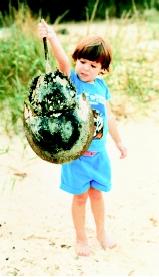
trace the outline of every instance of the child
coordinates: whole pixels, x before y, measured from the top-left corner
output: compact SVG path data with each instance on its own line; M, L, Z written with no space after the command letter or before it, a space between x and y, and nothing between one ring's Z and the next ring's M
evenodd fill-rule
M89 100L94 115L95 129L93 140L88 150L78 159L62 165L61 180L61 189L70 193L73 194L72 209L72 216L76 234L76 251L77 255L86 256L90 255L90 251L85 230L85 210L87 198L90 198L91 208L94 218L96 226L96 234L99 242L103 249L112 248L116 245L108 238L107 229L105 232L105 222L104 201L102 191L108 192L111 188L111 172L110 163L106 147L107 132L109 132L117 147L120 152L120 158L122 159L126 157L127 153L126 149L122 143L122 141L118 132L115 120L111 113L108 101L110 98L110 93L105 81L98 76L108 71L111 61L111 50L108 44L99 36L89 36L82 40L77 46L72 56L75 63L75 70L71 70L70 62L53 29L48 26L46 22L43 19L39 25L40 38L46 37L51 45L53 53L57 61L59 70L68 76L76 88L77 94L78 95L84 92Z

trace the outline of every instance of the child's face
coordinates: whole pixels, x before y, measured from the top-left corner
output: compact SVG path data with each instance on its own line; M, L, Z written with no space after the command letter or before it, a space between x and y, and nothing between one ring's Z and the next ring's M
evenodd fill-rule
M77 74L80 79L81 80L85 82L93 82L97 76L98 75L100 74L101 70L101 63L95 62L97 61L92 61L82 58L78 59L77 58L75 69Z

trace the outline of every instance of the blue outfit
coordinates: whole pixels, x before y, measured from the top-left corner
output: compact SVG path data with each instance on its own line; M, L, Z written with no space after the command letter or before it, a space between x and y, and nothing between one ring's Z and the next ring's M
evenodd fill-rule
M108 154L106 150L106 139L108 131L108 123L107 112L105 102L110 99L111 95L107 86L103 79L99 78L96 78L93 83L88 83L83 81L79 79L77 74L72 69L70 78L76 89L77 93L77 98L80 94L84 93L89 101L93 111L95 128L93 139L88 149L88 151L95 153L91 156L86 156L84 155L77 159L68 163L62 164L61 175L61 183L60 188L70 193L75 194L81 194L87 191L91 187L101 191L109 191L111 188L111 169L110 162Z

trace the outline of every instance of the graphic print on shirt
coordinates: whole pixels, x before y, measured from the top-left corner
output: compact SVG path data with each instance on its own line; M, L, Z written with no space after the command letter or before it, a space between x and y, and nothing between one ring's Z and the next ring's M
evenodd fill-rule
M93 138L96 139L101 139L103 136L103 131L104 125L103 118L102 114L98 111L97 110L93 110L94 122L94 130L95 128Z
M105 98L103 96L96 94L91 95L87 94L86 93L87 98L88 98L92 108L94 119L94 134L93 139L101 139L103 137L104 127L105 109L105 105L104 107L105 102Z

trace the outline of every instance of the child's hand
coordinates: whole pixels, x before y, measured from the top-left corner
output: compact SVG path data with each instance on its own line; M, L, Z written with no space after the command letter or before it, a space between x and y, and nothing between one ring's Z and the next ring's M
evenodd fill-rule
M46 23L44 19L42 19L40 23L38 25L39 34L42 39L45 37L49 39L50 38L54 36L54 34L55 34L53 29Z
M127 150L125 146L124 148L124 146L121 142L116 144L118 149L119 149L120 153L121 153L120 158L120 159L124 159L127 155Z

